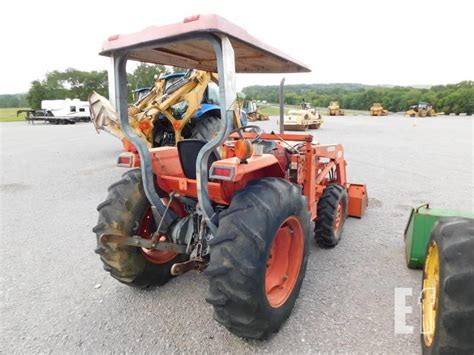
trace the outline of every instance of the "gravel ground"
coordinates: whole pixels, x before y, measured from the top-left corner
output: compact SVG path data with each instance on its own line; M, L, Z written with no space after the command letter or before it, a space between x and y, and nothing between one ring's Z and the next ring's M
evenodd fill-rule
M0 191L1 211L0 268L1 284L0 353L33 353L174 352L244 353L257 352L301 353L316 352L419 353L419 319L417 301L421 272L405 268L402 235L411 207L428 201L434 206L473 210L473 120L469 118L439 117L432 119L414 119L392 116L380 118L346 116L326 119L321 129L312 133L323 143L340 142L345 146L349 181L367 183L371 203L363 220L351 219L347 221L342 242L334 250L323 250L313 245L307 273L300 297L290 318L278 333L266 342L248 341L235 337L213 320L211 306L206 303L207 281L201 274L189 273L173 280L162 288L144 291L131 289L116 282L103 271L98 256L94 254L95 240L91 230L97 219L96 205L104 199L108 185L119 179L124 170L113 165L121 147L116 139L106 134L96 135L90 123L73 126L28 125L22 122L1 124L1 180ZM407 297L407 304L413 306L413 312L405 321L414 327L414 334L399 335L394 333L394 289L398 287L413 288L413 297ZM277 125L274 121L262 123L269 128Z

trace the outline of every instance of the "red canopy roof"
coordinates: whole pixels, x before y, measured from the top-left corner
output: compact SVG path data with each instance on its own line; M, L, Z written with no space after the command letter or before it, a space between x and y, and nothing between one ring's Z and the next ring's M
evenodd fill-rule
M309 72L310 70L307 66L276 49L256 39L240 27L217 15L198 15L186 19L179 23L157 27L149 27L140 32L130 34L110 36L107 41L103 43L101 55L110 56L114 51L128 50L130 59L145 62L175 66L217 72L217 68L214 49L209 41L201 39L193 39L192 35L201 33L224 34L228 36L234 49L235 57L236 72L245 73L278 73Z

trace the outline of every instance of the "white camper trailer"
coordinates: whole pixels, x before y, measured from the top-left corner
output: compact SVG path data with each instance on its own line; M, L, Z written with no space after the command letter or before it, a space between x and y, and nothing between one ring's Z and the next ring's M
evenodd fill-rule
M86 122L90 121L90 114L89 103L86 101L81 101L78 99L70 99L69 98L62 100L42 100L41 105L41 110L21 110L17 111L17 114L24 112L28 113L26 118L31 124L35 121L44 121L53 124L73 124L77 122Z

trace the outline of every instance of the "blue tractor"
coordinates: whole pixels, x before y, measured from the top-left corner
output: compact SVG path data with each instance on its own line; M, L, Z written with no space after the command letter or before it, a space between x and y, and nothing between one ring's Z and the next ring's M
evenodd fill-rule
M187 139L200 139L209 140L219 131L221 123L219 100L219 88L217 84L213 82L209 82L204 92L200 106L187 125L185 125L182 131L182 138ZM154 121L153 134L153 147L164 146L172 146L176 144L175 134L175 130L169 120L161 113L156 121ZM172 93L182 86L193 71L186 72L166 74L159 77L159 80L164 80L164 93ZM150 94L154 87L144 87L134 90L134 98L136 105ZM182 117L186 111L187 107L186 101L181 101L172 107L173 116L178 119ZM242 126L247 125L247 116L242 109L240 119Z

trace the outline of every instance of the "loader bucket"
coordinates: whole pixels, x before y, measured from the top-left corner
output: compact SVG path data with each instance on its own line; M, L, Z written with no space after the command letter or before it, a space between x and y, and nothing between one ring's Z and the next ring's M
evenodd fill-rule
M121 130L118 115L116 111L108 99L102 96L95 92L93 92L88 99L90 108L91 116L91 120L98 134L100 130L103 130L119 138L119 139L123 139L124 135Z
M429 240L432 228L439 219L445 217L461 217L474 218L474 212L459 211L453 210L434 208L430 208L428 202L416 208L412 208L409 219L404 232L406 259L407 267L414 269L423 268L427 244Z
M352 217L362 218L368 205L368 197L367 193L366 186L362 184L347 184L348 200L348 215Z

